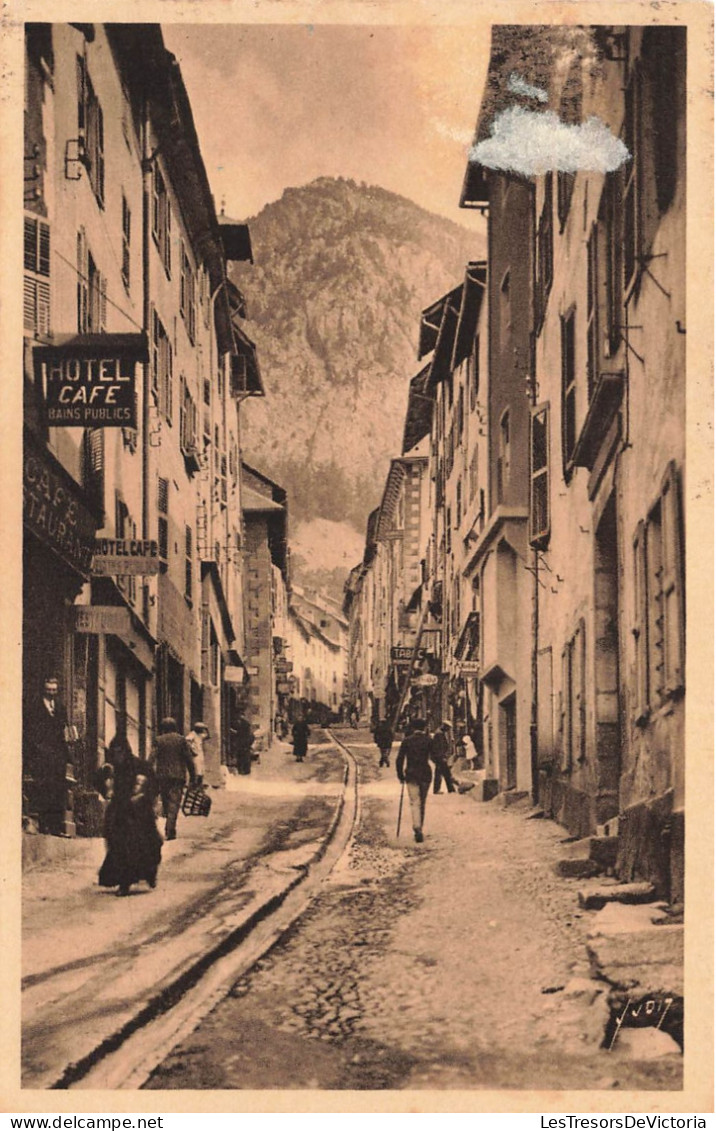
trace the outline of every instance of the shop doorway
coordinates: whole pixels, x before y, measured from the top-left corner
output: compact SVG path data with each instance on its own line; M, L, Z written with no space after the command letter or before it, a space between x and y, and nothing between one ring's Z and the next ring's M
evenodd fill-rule
M517 738L516 715L516 695L513 693L500 703L502 749L505 774L504 789L508 790L516 788L517 782Z

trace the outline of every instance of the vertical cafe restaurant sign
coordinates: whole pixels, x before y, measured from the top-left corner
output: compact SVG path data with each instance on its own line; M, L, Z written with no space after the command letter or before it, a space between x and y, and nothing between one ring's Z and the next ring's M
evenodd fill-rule
M87 335L56 335L53 344L34 348L35 379L40 392L46 426L105 427L137 428L135 367L137 363L149 361L145 334L91 334Z

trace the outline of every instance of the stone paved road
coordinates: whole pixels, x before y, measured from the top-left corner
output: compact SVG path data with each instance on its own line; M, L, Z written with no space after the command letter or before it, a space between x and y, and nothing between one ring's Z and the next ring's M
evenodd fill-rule
M361 821L355 841L306 915L152 1075L147 1088L269 1089L274 1088L366 1089L431 1088L680 1089L682 1057L659 1046L654 1059L635 1061L626 1049L609 1052L600 1048L607 1014L603 987L590 979L583 939L586 914L578 911L574 881L559 880L551 871L564 832L550 822L525 820L525 812L476 802L469 794L429 797L425 844L414 846L407 827L398 842L394 837L399 787L393 771L377 771L377 755L366 732L342 732L361 766Z

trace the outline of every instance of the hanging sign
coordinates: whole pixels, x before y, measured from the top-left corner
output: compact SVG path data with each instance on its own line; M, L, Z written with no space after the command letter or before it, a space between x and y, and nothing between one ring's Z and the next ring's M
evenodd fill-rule
M410 661L413 657L413 646L395 646L391 648L391 660L396 661ZM424 648L418 648L415 658L422 661L425 657L426 651Z
M129 633L131 629L131 620L129 608L122 606L106 606L85 605L81 606L73 606L74 612L74 628L78 633L121 635Z
M36 379L43 395L45 423L49 426L137 428L135 364L148 359L146 340L143 334L94 334L60 338L50 346L34 347L34 359Z
M136 539L102 539L95 539L95 551L92 563L92 575L99 576L151 575L159 572L160 561L157 541Z
M290 694L291 688L290 684L287 682L278 682L276 688L277 694Z
M424 673L419 676L411 680L412 686L419 687L431 687L437 685L439 681L436 675L429 673Z
M461 676L477 676L480 672L480 663L477 661L463 661L459 666Z
M276 661L275 667L277 672L285 674L292 672L293 668L293 662L285 659L280 659Z
M223 678L225 683L243 684L246 670L243 666L237 665L227 665L223 671Z

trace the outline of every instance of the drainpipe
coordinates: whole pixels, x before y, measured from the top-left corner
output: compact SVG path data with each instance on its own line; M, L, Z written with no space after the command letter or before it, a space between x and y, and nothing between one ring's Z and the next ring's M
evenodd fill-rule
M538 743L538 693L539 601L539 551L533 547L532 552L532 572L533 580L531 630L532 641L531 654L531 703L530 726L531 787L531 797L534 805L538 805L539 793ZM534 332L530 336L530 347L529 400L531 410L535 408L537 401L537 392Z
M149 343L151 340L150 259L150 243L152 184L152 159L149 149L149 119L148 104L145 97L143 111L142 136L142 191L143 197L142 220L142 266L143 288L143 328ZM148 540L150 536L150 454L149 450L151 378L151 353L150 360L143 364L142 405L142 515L143 540Z

